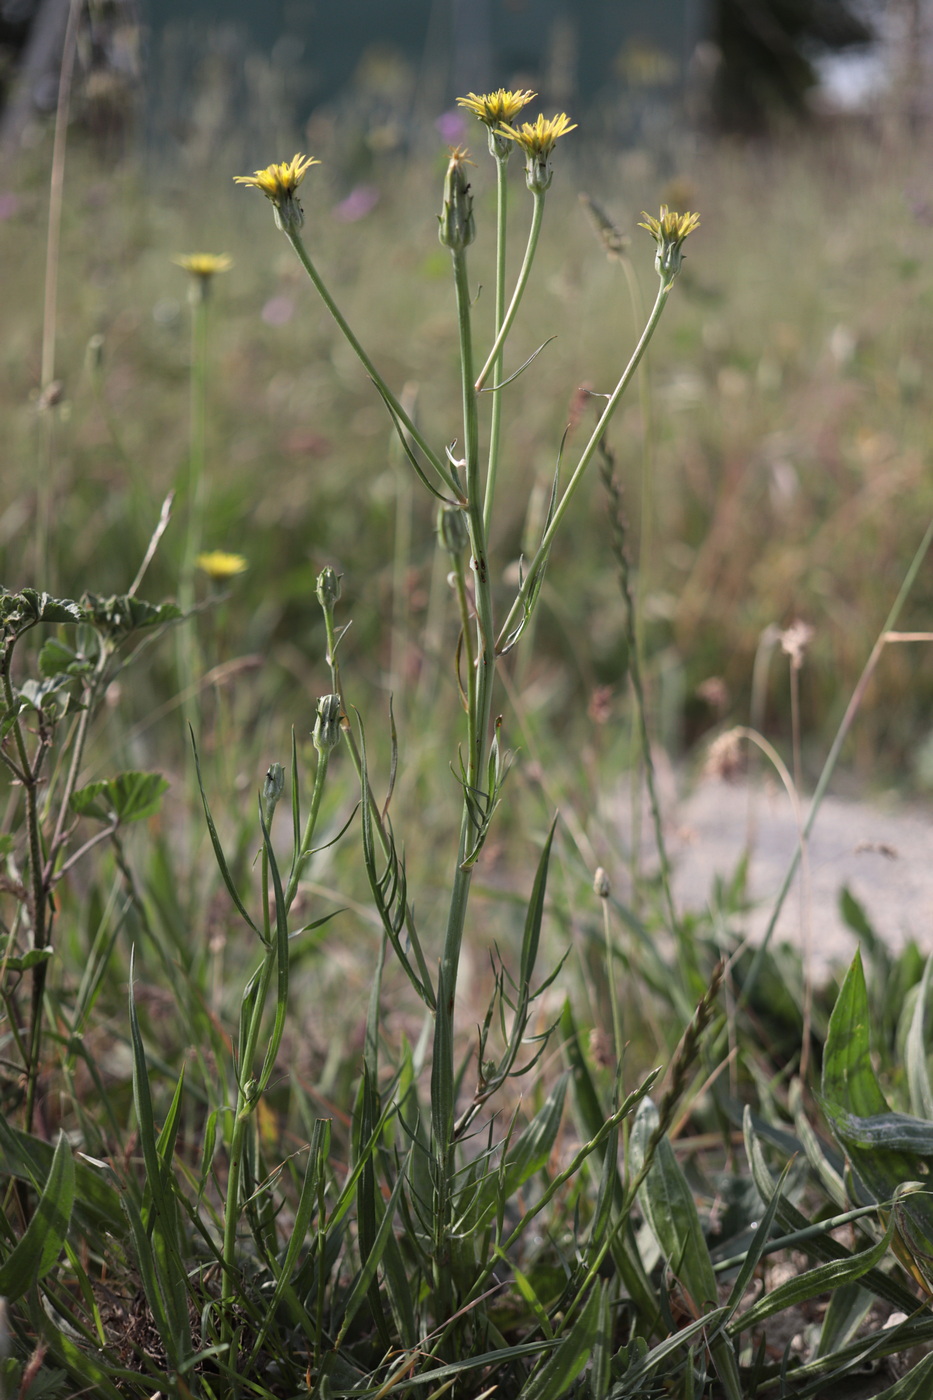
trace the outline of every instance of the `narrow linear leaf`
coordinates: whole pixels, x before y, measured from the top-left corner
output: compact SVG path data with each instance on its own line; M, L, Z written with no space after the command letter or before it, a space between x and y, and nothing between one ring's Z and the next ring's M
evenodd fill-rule
M594 1288L582 1311L551 1355L538 1365L521 1391L522 1400L564 1400L572 1384L589 1360L595 1344L599 1326L601 1294L599 1288Z

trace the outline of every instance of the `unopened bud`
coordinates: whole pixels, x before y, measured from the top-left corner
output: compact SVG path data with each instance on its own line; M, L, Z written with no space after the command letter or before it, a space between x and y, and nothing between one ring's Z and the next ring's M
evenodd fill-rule
M312 737L314 745L319 753L329 752L339 743L341 735L342 706L340 696L336 694L329 694L318 699L316 717Z
M439 236L441 243L453 250L464 250L475 238L475 225L473 215L473 201L465 168L466 164L472 164L463 148L457 147L452 149L444 184L444 199L442 212L439 218Z
M283 765L279 763L273 763L268 770L266 776L261 793L261 802L263 817L267 827L271 822L273 814L284 789L285 774Z
M609 898L610 894L610 883L608 875L604 868L598 867L595 873L593 885L594 892L599 898L604 900Z
M443 506L439 511L437 528L440 541L451 556L458 557L469 544L469 530L463 510L455 506Z
M340 585L340 577L332 567L328 566L319 573L316 583L316 594L321 607L326 611L330 611L339 598L341 590Z

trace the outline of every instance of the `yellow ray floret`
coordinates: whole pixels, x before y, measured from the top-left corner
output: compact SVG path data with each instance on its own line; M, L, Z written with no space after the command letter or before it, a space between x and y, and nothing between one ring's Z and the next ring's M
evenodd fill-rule
M537 94L526 90L512 91L500 89L496 92L480 95L471 92L465 97L457 98L458 105L472 112L489 127L495 127L501 124L511 124L519 113Z
M321 163L314 158L296 153L291 162L274 163L263 170L256 170L253 175L234 177L235 182L256 187L278 207L293 197L310 166Z
M227 254L218 255L205 253L194 253L174 256L172 261L193 276L206 279L230 269L233 265L233 259Z
M666 205L661 205L660 218L655 218L643 211L644 222L639 222L639 226L645 228L659 245L665 244L679 247L689 234L699 227L700 217L695 213L671 213Z
M196 565L214 581L223 581L235 576L247 570L248 562L242 555L216 550L210 552L199 554L196 559Z
M559 113L549 120L540 114L534 123L526 122L516 129L503 125L497 130L499 134L517 142L529 158L536 159L547 158L559 138L576 128L576 123L571 123L566 113Z

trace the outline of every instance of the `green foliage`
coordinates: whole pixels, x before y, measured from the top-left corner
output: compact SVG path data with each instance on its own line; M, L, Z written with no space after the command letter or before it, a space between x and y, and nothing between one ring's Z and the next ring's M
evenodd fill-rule
M316 327L338 420L375 384L371 405L391 443L392 511L349 468L339 490L316 482L312 529L280 547L263 527L246 607L196 575L203 534L240 517L241 480L225 502L205 430L220 365L237 388L230 346L215 353L204 285L193 303L192 421L177 510L187 526L179 570L168 498L130 588L76 552L81 532L63 524L61 572L82 571L102 593L0 592L0 747L9 787L1 855L0 1291L10 1301L9 1393L380 1399L391 1395L519 1400L803 1397L847 1381L869 1360L907 1356L912 1368L880 1392L901 1400L926 1393L932 1329L928 1008L932 963L890 955L851 896L843 897L884 985L870 996L857 958L834 1002L810 993L792 960L744 948L744 868L716 894L717 917L685 916L674 904L655 772L656 678L645 578L655 566L644 519L637 566L618 475L628 463L627 396L671 291L693 215L661 215L658 292L626 359L612 330L614 381L582 441L570 430L535 506L515 512L509 416L549 394L539 386L546 356L513 345L527 332L540 345L530 273L540 274L553 141L526 151L533 198L528 243L509 299L507 142L492 140L498 205L493 322L475 300L472 238L447 236L459 356L430 367L439 402L419 404L393 388L399 347L358 341L301 238L293 189L279 225L364 375L358 391ZM594 856L623 867L591 796L611 748L582 759L560 709L525 705L570 589L564 538L580 519L583 480L598 457L607 494L638 780L645 778L659 875L646 879L631 852L624 899ZM306 556L338 557L361 518L384 511L382 555L393 571L387 707L365 688L382 563L342 580L332 564L313 574ZM293 732L264 660L249 669L226 655L232 631L263 652L288 641ZM415 539L431 580L419 646L400 602ZM148 568L177 580L182 604L142 602L136 588ZM823 1067L819 1095L799 1045L807 1033ZM554 794L572 780L586 798L554 815ZM888 621L893 625L922 561L918 551ZM304 341L291 343L290 375L305 375ZM707 584L684 588L680 628ZM135 477L135 511L151 516L147 484ZM177 622L174 657L152 643ZM137 559L115 549L116 571L132 577ZM463 421L449 446L449 390Z

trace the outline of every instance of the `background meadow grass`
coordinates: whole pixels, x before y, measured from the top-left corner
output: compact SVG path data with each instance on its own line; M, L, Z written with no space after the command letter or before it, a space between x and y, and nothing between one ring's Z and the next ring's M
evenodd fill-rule
M7 588L37 585L65 597L126 591L169 491L177 487L173 518L141 592L153 600L177 595L184 542L190 347L186 275L170 257L195 250L231 253L235 267L212 284L205 546L244 554L250 567L223 590L201 577L197 628L207 679L196 697L205 788L236 879L255 890L255 793L272 761L288 762L292 728L306 762L315 698L331 689L314 581L326 563L343 575L341 664L348 697L364 717L376 790L388 784L390 695L403 759L392 807L424 929L442 927L448 891L438 855L457 842L456 784L448 773L462 721L452 663L457 633L431 506L414 487L374 390L324 314L261 201L231 182L256 162L236 152L145 170L133 161L106 161L78 139L69 150L61 260L56 405L37 404L47 161L38 156L11 176L18 203L1 227L6 302L0 408L7 446L0 534ZM717 730L747 719L754 657L764 628L802 618L816 629L802 678L805 758L816 772L932 510L924 389L933 273L928 243L933 197L921 147L892 152L861 132L838 130L789 147L683 149L675 159L592 151L573 161L568 136L550 195L535 280L510 347L513 367L556 331L558 336L508 391L509 426L492 545L512 571L536 535L566 424L568 462L590 433L599 394L610 391L637 335L627 280L603 254L577 195L594 195L632 240L628 255L643 301L654 294L653 244L635 222L664 199L703 216L651 352L645 393L628 397L609 432L639 589L651 726L673 759L691 758ZM507 797L479 866L460 1013L465 1039L489 1000L491 955L520 948L528 885L555 809L561 812L541 961L547 971L570 949L564 975L536 1009L535 1030L554 1020L568 991L593 1042L591 1069L601 1093L610 1093L604 1041L614 1029L594 868L609 871L626 1091L673 1054L720 947L742 932L742 884L715 892L716 919L687 915L696 966L673 957L655 882L634 876L624 836L607 820L637 763L627 688L625 624L604 493L594 471L555 547L531 647L508 668L504 742L516 754ZM179 1158L193 1162L255 950L219 882L196 793L171 638L159 638L112 688L86 751L85 782L124 768L161 770L172 782L161 813L125 837L137 890L119 922L112 911L125 879L107 858L82 863L58 894L58 1026L44 1071L43 1136L63 1126L105 1158L132 1122L132 1049L125 1026L130 944L135 948L136 996L160 1118L184 1062L194 1087L179 1128ZM459 435L455 311L435 219L446 154L378 162L373 211L350 223L334 213L348 191L324 144L302 191L309 248L387 381L407 398L431 442ZM307 1141L309 1112L332 1116L335 1160L352 1153L351 1119L379 931L351 839L315 856L299 914L337 917L294 949L290 1019L280 1057L288 1068L263 1101L258 1132L272 1158ZM736 1144L735 1103L747 1096L786 1128L785 1081L797 1065L803 1020L792 958L786 1000L774 978L742 1024L742 1052L724 1072L723 1045L702 1047L687 1067L681 1126L696 1139L688 1172L697 1196L718 1200ZM921 644L886 650L843 756L856 782L923 786L932 683ZM897 1052L923 963L915 948L894 963L869 939L881 1062L900 1105L910 1098ZM479 319L492 316L494 181L476 140L478 238L470 259ZM382 1033L392 1047L418 1043L424 1015L391 961L384 982ZM321 821L331 837L350 819L359 789L348 763L335 760ZM785 663L772 665L764 729L788 753L789 705ZM44 490L51 496L50 577L37 577L34 523ZM924 571L899 625L925 630L932 586ZM519 1113L538 1111L559 1068L555 1045ZM69 1045L66 1010L80 1000L86 1056ZM818 1060L833 998L829 992L811 1008ZM520 252L528 209L516 188L511 252ZM83 988L89 946L102 958L100 984ZM565 1162L580 1126L563 1128L553 1158ZM551 1225L562 1241L576 1203L567 1198ZM731 1098L710 1098L708 1078L721 1076ZM16 1076L6 1075L3 1097L16 1107ZM255 160L280 159L295 147L289 141ZM720 677L721 705L700 687Z

